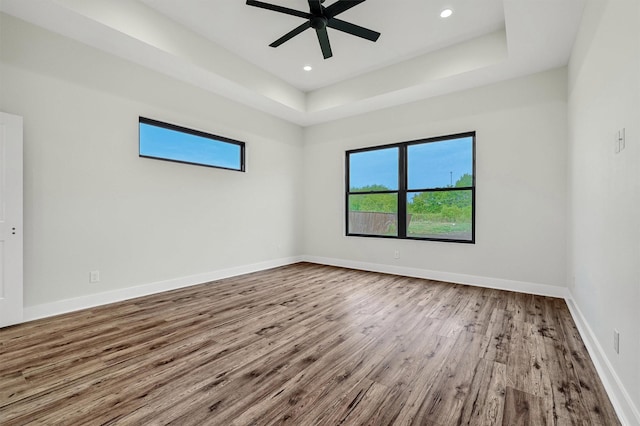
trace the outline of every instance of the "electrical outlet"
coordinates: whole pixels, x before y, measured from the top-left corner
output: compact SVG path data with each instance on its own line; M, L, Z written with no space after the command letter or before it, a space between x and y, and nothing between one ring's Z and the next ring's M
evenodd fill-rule
M394 253L394 257L395 259L399 259L400 255L400 254L399 250L395 250Z
M97 270L90 272L90 283L96 283L100 281L100 272Z
M619 337L620 339L619 331L615 329L614 330L614 348L615 352L619 354Z

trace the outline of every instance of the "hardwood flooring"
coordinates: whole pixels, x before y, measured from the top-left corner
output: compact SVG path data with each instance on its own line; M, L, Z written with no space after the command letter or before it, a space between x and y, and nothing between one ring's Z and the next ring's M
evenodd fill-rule
M302 263L0 329L0 424L100 424L251 425L255 424L342 425L615 425L619 423L563 300L517 293Z

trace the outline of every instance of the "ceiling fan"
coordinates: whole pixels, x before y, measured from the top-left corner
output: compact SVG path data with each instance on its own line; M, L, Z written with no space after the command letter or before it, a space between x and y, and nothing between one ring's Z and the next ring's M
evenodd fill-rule
M315 29L322 52L325 60L333 56L327 32L328 27L359 37L375 42L381 34L371 30L336 18L336 16L357 5L366 0L339 0L327 7L322 6L323 0L308 0L310 12L309 13L292 9L255 0L247 0L246 4L252 6L274 11L307 19L308 20L269 45L274 48L279 46L309 28Z

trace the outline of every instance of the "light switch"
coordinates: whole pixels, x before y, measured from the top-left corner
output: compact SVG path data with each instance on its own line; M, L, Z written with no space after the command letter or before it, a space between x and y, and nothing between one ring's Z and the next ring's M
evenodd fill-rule
M625 128L621 128L623 129L618 130L615 135L614 138L614 152L617 154L624 150L626 146L625 133Z

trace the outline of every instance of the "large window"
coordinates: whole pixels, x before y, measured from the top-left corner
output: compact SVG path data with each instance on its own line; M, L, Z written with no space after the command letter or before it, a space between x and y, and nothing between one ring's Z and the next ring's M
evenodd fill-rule
M244 160L245 156L245 143L195 130L182 127L146 118L139 117L139 157L144 157L198 165L241 171L245 170Z
M467 133L389 145L346 151L346 228L348 236L368 236L473 243L475 239L474 220L475 192L475 132Z

